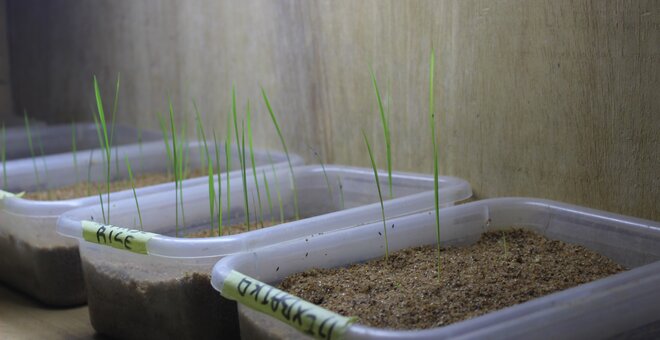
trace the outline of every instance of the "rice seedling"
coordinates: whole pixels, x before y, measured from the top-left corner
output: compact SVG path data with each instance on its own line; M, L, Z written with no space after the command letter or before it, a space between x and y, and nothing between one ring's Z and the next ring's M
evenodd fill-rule
M392 198L393 197L392 186L392 168L391 145L391 141L389 125L389 120L385 113L383 104L376 78L372 69L370 71L373 85L376 93L377 101L381 119L384 135L386 146L386 153L387 167L388 177L389 197Z
M283 147L286 156L289 167L293 192L295 220L300 219L298 204L298 196L297 187L296 183L295 176L290 158L286 144L281 130L271 106L265 91L262 86L261 90L263 98L271 118Z
M227 118L225 141L225 166L226 172L230 172L232 168L231 161L232 156L231 147L231 123L232 115L228 113ZM231 215L231 209L230 211L231 203L231 195L230 180L230 176L226 176L226 188L225 190L227 194L226 211L227 209L228 219L230 219Z
M103 105L97 80L96 76L94 76L94 88L97 107L103 140L105 144L103 144L102 148L105 152L107 168L106 166L106 176L105 180L106 184L107 200L107 209L106 214L107 219L103 222L110 225L110 184L111 168L111 145L109 141L108 134L108 130L106 124L106 120Z
M213 131L213 135L215 148L215 152L216 168L218 172L217 176L218 182L218 197L217 201L218 211L218 236L222 236L223 222L223 218L222 195L222 182L220 174L221 173L220 162L219 149L216 134L214 129ZM226 194L229 196L229 193ZM230 176L226 176L227 178Z
M3 174L3 190L7 190L8 184L6 169L6 131L4 121L2 124L1 134L2 136L2 142L0 145L0 157L2 162Z
M117 77L113 107L111 121L111 126L110 145L114 145L113 141L114 139L114 135L116 128L116 114L118 107L118 101L120 82L120 74L118 73ZM119 171L119 162L118 148L115 148L115 169L118 174Z
M385 244L385 259L388 260L389 256L389 249L387 233L387 229L383 201L380 183L378 173L370 144L364 130L362 130L362 134L366 145L373 170L381 207Z
M140 230L143 230L143 224L138 200L135 188L134 179L131 167L127 156L125 156L125 162L127 169L129 177L129 179L133 193L139 219L140 226Z
M193 104L195 111L197 126L198 140L200 137L203 142L203 154L205 155L207 164L208 172L208 185L209 197L210 219L210 223L211 233L212 233L214 228L215 208L215 193L214 176L213 163L208 150L208 146L207 141L201 119L199 111L195 102L193 100ZM216 144L216 151L217 149L217 141L215 141L215 131L214 133L214 140ZM202 161L202 152L200 152L200 161ZM216 154L216 160L217 158L217 152Z
M262 229L264 225L263 222L263 211L261 198L258 179L258 175L256 169L256 164L254 156L253 143L252 129L251 118L250 103L248 100L247 105L247 128L248 140L252 172L256 190L259 210L258 221L260 221ZM257 216L255 213L255 219Z
M245 214L245 223L249 232L250 227L249 208L247 187L245 153L245 130L244 121L242 121L242 144L240 138L239 140L239 135L236 102L236 98L235 89L236 88L232 87L232 112L234 128L238 152L238 156L241 170L243 189L244 200Z
M28 145L32 161L35 175L36 185L38 188L41 184L39 176L39 172L37 166L36 156L34 151L32 137L29 120L26 111L24 111L24 121L26 132L26 133L28 140Z
M175 236L178 237L179 231L179 196L178 192L179 186L179 158L178 160L179 153L177 150L177 144L176 137L177 131L175 127L174 118L174 114L172 104L170 99L168 98L169 109L170 125L171 134L172 140L172 166L174 174L175 190Z
M441 267L440 250L440 233L439 210L439 186L438 179L439 175L438 166L438 153L436 140L434 102L434 72L435 54L433 49L431 52L431 57L429 69L429 123L431 130L432 145L433 149L434 183L434 203L436 227L436 237L438 260L438 280L440 280Z
M265 170L262 170L262 176L266 193L268 205L269 207L269 213L271 224L273 221L273 207L271 195L269 187L269 183L266 175Z

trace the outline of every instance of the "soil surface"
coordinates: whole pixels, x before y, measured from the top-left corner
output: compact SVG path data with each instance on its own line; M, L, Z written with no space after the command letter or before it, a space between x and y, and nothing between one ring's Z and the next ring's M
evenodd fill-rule
M71 199L90 196L94 195L98 195L100 189L102 193L106 193L106 183L86 182L87 181L46 191L32 192L27 192L24 197L28 199L46 201ZM173 181L173 177L164 173L152 173L139 176L134 178L134 185L136 188L160 184ZM110 186L110 191L113 192L124 190L131 189L131 183L129 179L111 181ZM189 172L185 179L203 176L206 174L203 170L197 169Z
M535 233L518 229L505 231L488 232L474 245L441 250L441 281L437 277L437 252L435 246L412 248L390 255L389 261L381 259L344 268L324 269L315 269L289 277L280 284L281 289L328 309L346 316L357 316L361 324L382 328L399 329L422 329L439 327L474 317L621 272L625 269L605 257L581 246L547 239Z
M257 222L251 221L249 228L245 223L232 225L228 226L223 226L222 234L223 236L240 234L249 231L253 231L259 229L266 228L280 224L279 220L275 221L269 221ZM193 238L218 237L218 230L216 225L213 230L208 229L192 232L185 235L186 238Z

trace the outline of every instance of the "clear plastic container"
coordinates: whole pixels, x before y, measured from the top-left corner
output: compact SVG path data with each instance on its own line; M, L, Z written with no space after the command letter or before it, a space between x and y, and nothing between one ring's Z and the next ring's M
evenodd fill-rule
M598 252L631 270L468 320L438 328L414 331L399 331L373 328L354 323L344 329L346 339L383 339L404 338L429 339L458 338L462 339L501 338L537 339L542 338L603 338L638 334L651 335L647 333L660 319L660 223L628 217L552 201L528 198L497 198L469 203L440 210L441 240L442 245L466 245L477 241L483 232L515 226L531 229L549 238L582 245ZM330 268L382 257L384 253L382 236L378 235L384 226L379 222L348 230L343 230L306 240L298 240L224 258L213 268L212 285L222 293L226 279L237 272L262 282L277 283L292 274L312 268ZM435 213L430 211L389 220L388 224L394 224L398 227L389 231L388 239L390 252L416 246L435 244ZM239 304L240 327L243 338L297 338L305 336L284 322ZM226 294L230 295L233 290L228 283Z
M73 145L72 124L52 125L37 124L30 122L30 132L32 139L34 155L41 155L40 145L42 146L44 155L48 155L71 152ZM25 158L31 158L28 135L25 127L14 127L6 130L6 159L11 160ZM141 140L145 142L160 140L161 136L160 132L147 130L139 133L137 129L132 127L121 125L117 125L114 145L136 144ZM91 123L81 123L75 125L75 131L76 149L80 151L92 149L99 147L98 138L95 124ZM111 129L107 132L111 133Z
M162 193L143 197L140 206L145 231L157 233L146 241L146 256L90 242L83 239L82 221L101 216L100 207L70 211L63 215L58 222L58 231L62 234L79 239L85 279L88 287L88 300L92 324L99 333L121 338L213 338L238 336L238 325L235 303L223 299L211 288L209 274L213 265L223 256L297 238L305 235L322 233L340 228L352 227L380 219L381 210L372 169L368 169L331 165L325 166L314 165L294 168L299 207L300 220L295 220L294 199L288 168L262 172L258 178L265 220L279 223L280 216L277 191L281 198L285 223L269 228L261 228L235 235L207 238L174 238L175 195ZM415 212L432 198L433 179L429 176L397 172L393 174L392 186L395 198L385 202L385 211L389 217ZM209 229L208 187L200 186L184 189L184 209L188 227L182 228L187 233ZM448 206L471 196L469 183L456 178L442 177L440 181L441 205ZM231 215L224 220L224 225L240 224L245 217L243 188L239 177L231 182ZM113 224L136 228L135 204L130 200L117 201L114 209L122 215ZM250 171L247 182L251 216L260 215L256 195L256 185ZM268 180L274 208L271 214L263 179L264 175ZM386 185L388 176L380 172L381 184ZM226 201L226 184L222 195Z
M28 294L46 304L56 306L70 306L84 303L86 299L77 242L56 234L56 223L60 214L66 211L99 203L99 195L93 195L74 199L54 201L38 201L19 198L0 199L0 280ZM32 191L57 188L87 180L87 173L93 174L93 180L98 180L106 173L103 150L93 149L78 152L75 164L71 153L59 154L36 158L39 182L35 173L33 159L20 159L7 162L6 169L10 192ZM135 175L167 172L168 162L164 144L157 133L159 141L119 146L112 153L112 179L128 179L124 158L130 161ZM255 151L255 160L258 165L266 165L272 160L280 165L287 164L284 153L268 153L264 151ZM136 189L137 198L156 192L172 190L175 183L166 183ZM199 167L200 142L191 142L188 149L191 168ZM123 198L134 198L131 189L111 194L111 218L115 217L114 202ZM127 137L133 129L125 130L118 129L115 137L116 141L136 140ZM207 177L184 180L184 187L207 183ZM300 165L304 160L293 154L292 162ZM233 164L238 164L237 151L233 150ZM225 166L224 150L220 154L223 171ZM4 178L1 167L0 178ZM241 174L233 171L232 176Z

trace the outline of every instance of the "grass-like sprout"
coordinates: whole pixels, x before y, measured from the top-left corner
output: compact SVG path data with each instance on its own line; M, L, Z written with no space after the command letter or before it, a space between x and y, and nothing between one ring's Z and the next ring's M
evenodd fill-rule
M197 125L197 129L198 139L202 139L203 143L203 147L204 155L206 159L208 171L208 187L209 197L210 219L210 223L211 233L212 233L214 228L215 208L215 189L214 176L213 163L208 150L208 146L207 141L204 130L199 111L195 102L193 100L193 104L195 111ZM200 152L200 162L202 159L202 152ZM215 132L214 134L214 141L215 139ZM217 140L216 145L217 147Z
M270 152L267 153L267 154L270 165L274 176L276 193L279 209L280 223L284 223L284 217L283 200L282 202L280 187L276 169L273 162Z
M291 177L291 181L293 190L294 206L294 211L296 220L300 219L299 209L298 204L298 196L297 187L296 183L295 176L290 158L286 144L282 133L272 108L265 91L262 86L261 90L263 98L269 112L271 118L283 147L287 160L289 167Z
M2 142L0 145L0 156L2 164L3 172L3 189L6 190L8 186L8 183L6 169L6 131L4 122L3 121L1 130Z
M376 78L373 70L370 70L372 81L375 91L383 129L386 146L386 151L387 167L388 177L389 197L392 198L393 197L392 184L392 168L391 145L391 139L389 125L389 120L385 113L382 100Z
M241 173L242 177L244 200L245 214L245 221L248 232L250 227L249 208L247 187L245 153L245 131L244 122L242 122L242 144L239 135L237 114L236 99L235 88L232 86L232 108L231 106L235 134L238 152L238 156L239 160Z
M439 210L439 186L438 179L439 175L438 164L438 153L436 140L434 102L434 73L435 55L434 50L432 50L429 71L429 123L431 130L431 134L433 150L434 181L434 202L435 212L436 230L437 252L438 258L437 262L438 268L438 280L440 280L441 267L440 250L441 249L440 242L440 233Z
M249 149L250 154L251 166L257 195L257 199L259 210L259 219L261 223L261 227L263 228L263 211L261 198L258 179L258 175L256 171L256 164L254 155L252 130L251 117L250 104L248 100L247 105L247 129Z
M127 169L129 177L129 179L133 193L137 210L138 215L140 224L140 230L143 230L143 224L138 200L135 188L134 178L132 170L127 156L125 156L125 162Z
M272 223L273 219L273 208L272 199L269 187L269 183L266 175L265 170L262 170L262 176L266 193L268 205L269 205L269 212L270 220Z
M89 196L91 195L90 188L92 182L91 179L91 172L93 160L93 157L94 149L91 149L90 152L88 164L87 169L86 195Z
M373 170L376 184L378 192L381 209L383 223L385 244L385 259L388 260L389 256L389 247L388 242L386 221L383 201L380 183L375 161L371 147L368 139L363 129L362 134L366 145Z
M79 180L79 175L77 159L77 152L76 131L76 124L72 120L71 125L71 136L72 154L74 166L75 177L77 183Z
M227 118L225 142L225 169L227 173L232 170L231 160L232 156L231 147L231 123L232 115L228 113ZM226 208L228 216L229 221L231 217L231 199L230 176L226 175L226 189L227 197ZM221 232L219 235L221 236Z
M111 146L114 145L114 136L116 128L116 114L118 107L118 103L120 83L120 74L118 74L116 84L115 91L115 95L113 103L113 107L111 120L110 143ZM118 148L115 148L115 169L118 174L119 171L119 159Z
M217 174L218 186L218 200L217 198L218 206L218 236L222 236L223 222L223 218L222 195L222 182L220 174L221 174L220 161L219 149L216 134L214 129L213 131L213 135L215 148L215 152L216 168L218 172Z
M94 88L100 125L104 143L102 148L105 152L106 160L106 178L105 178L107 194L107 203L106 215L107 219L103 222L110 225L110 189L111 167L111 145L109 141L105 115L103 105L97 80L96 76L94 76Z
M39 188L41 184L38 170L37 165L36 157L33 145L32 135L29 121L26 110L25 112L24 110L24 121L26 132L26 133L28 140L28 145L30 153L32 160L35 176L37 188L38 186Z
M175 127L173 107L171 102L168 98L169 109L170 125L171 136L172 140L172 166L174 175L175 189L175 236L178 237L179 231L179 202L178 204L179 196L178 192L179 184L179 153L177 150L177 144L176 137L177 131Z
M326 170L325 165L323 161L317 151L315 150L310 146L308 146L313 153L315 157L320 164L321 165L324 176L324 177L329 194L330 202L334 201L332 190Z

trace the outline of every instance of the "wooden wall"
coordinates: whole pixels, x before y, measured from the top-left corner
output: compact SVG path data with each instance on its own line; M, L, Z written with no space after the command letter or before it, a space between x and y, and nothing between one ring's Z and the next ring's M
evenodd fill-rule
M166 109L168 94L180 113L191 113L194 98L210 124L223 136L232 83L236 86L241 109L249 97L257 115L256 143L264 148L279 145L259 95L259 84L268 91L291 149L313 160L310 148L316 149L325 161L365 166L369 163L359 129L364 129L376 145L377 159L384 168L383 138L368 70L370 63L390 101L395 169L428 172L432 169L430 135L427 124L429 55L432 45L437 51L435 100L437 109L442 173L469 179L479 198L514 195L545 197L660 221L660 2L651 0L421 1L110 1L65 0L54 2L26 0L8 3L12 80L15 106L50 122L89 118L92 105L92 75L96 73L110 98L115 75L121 71L120 121L156 127L154 112Z

